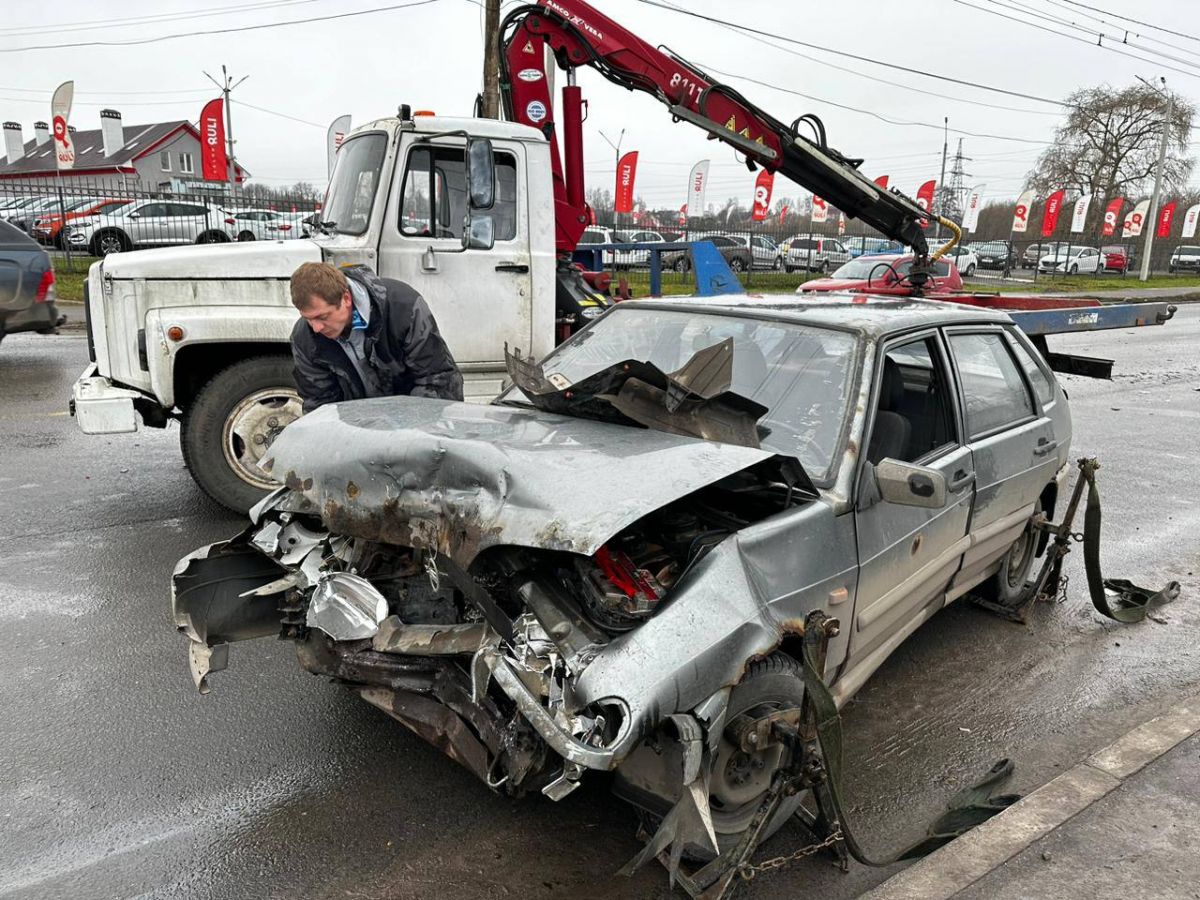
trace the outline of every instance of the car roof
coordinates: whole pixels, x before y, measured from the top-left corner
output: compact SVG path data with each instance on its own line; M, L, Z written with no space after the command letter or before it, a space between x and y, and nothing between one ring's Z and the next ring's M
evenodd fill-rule
M619 304L617 308L655 308L729 315L745 315L857 332L872 337L933 325L983 323L1012 323L1007 314L979 307L934 300L905 297L879 297L860 294L829 292L810 296L745 294L700 298L671 298L630 300Z

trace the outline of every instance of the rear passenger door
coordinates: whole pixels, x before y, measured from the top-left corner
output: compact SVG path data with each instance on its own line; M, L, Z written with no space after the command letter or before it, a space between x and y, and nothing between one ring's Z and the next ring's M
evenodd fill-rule
M972 505L974 474L970 451L963 443L955 403L956 395L944 344L936 330L894 340L884 347L877 373L870 426L864 435L865 459L860 471L855 517L860 571L849 654L856 663L885 645L894 646L922 619L943 606L945 593L962 560ZM942 474L947 485L946 504L940 508L915 507L875 499L873 467L886 458L931 468Z
M1059 463L1053 425L1032 393L1028 379L1015 358L1009 336L1001 326L985 328L966 327L946 329L959 384L967 439L976 472L975 498L970 525L970 543L964 555L962 568L952 584L952 595L967 590L991 574L992 568L1022 532L1043 488L1053 477Z

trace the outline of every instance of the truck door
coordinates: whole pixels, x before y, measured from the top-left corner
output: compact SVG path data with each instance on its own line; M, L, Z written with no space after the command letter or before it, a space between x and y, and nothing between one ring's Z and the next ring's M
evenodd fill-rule
M426 298L465 378L467 398L491 398L501 389L504 345L528 352L533 345L533 298L527 193L521 176L525 171L525 150L519 143L495 141L496 198L491 213L496 241L493 250L462 250L461 236L467 208L464 141L446 137L435 142L412 140L404 144L380 239L379 274L409 282Z
M972 505L974 475L971 452L962 440L957 421L954 390L943 345L933 331L922 335L902 338L884 347L878 371L866 456L871 465L888 458L935 469L943 475L947 484L946 503L942 508L915 507L879 500L855 512L860 573L849 654L858 661L889 640L908 633L904 627L916 616L942 607L946 590L962 560ZM860 478L870 478L870 467L863 467Z

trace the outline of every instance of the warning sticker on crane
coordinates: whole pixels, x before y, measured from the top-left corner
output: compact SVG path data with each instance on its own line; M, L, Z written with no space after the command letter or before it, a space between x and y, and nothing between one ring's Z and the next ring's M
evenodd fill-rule
M526 106L526 114L529 120L535 123L539 123L546 118L547 112L546 106L542 102L537 100L533 100Z
M534 55L537 53L531 40L527 40L527 41L523 48L522 47L522 52L527 54Z
M517 77L524 82L536 82L542 79L543 73L541 70L533 68L527 68L517 72Z

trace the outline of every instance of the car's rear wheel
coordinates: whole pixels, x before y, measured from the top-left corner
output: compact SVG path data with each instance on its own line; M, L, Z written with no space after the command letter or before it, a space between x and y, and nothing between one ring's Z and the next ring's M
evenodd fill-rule
M250 242L256 239L254 234L249 231L242 231L237 238L238 242Z
M736 273L741 273L745 271L747 267L744 261L737 257L730 260L729 265L731 270Z
M782 261L779 257L775 257L772 264L772 268L774 271L778 271L782 269L783 265Z
M186 465L199 486L217 502L237 512L245 512L277 484L257 466L279 433L302 414L302 405L294 383L292 358L283 356L259 356L240 361L219 372L198 393L185 412L182 421L181 444Z
M819 274L825 274L828 269L828 260L820 260L812 270Z
M98 232L92 239L90 249L93 256L101 257L118 252L126 252L132 249L132 244L126 235L114 229Z
M966 270L965 274L968 278L974 275L976 271L976 266L973 264L969 264Z
M1073 275L1078 274L1079 268L1076 263L1069 268L1069 274Z
M687 273L690 269L690 261L685 257L678 259L673 263L672 268L675 272L682 273Z
M202 233L196 238L196 244L225 243L230 241L230 237L222 231L216 230L209 230Z

